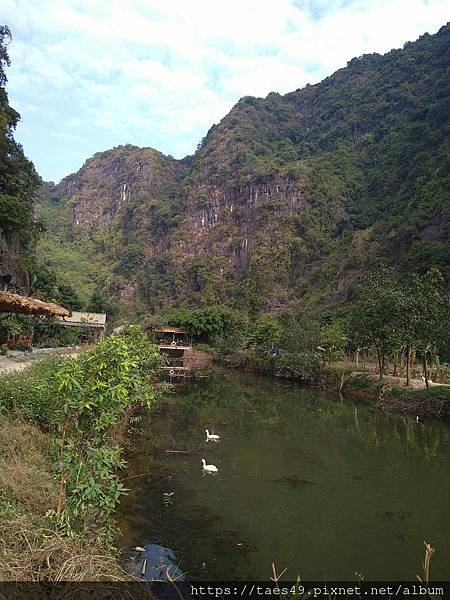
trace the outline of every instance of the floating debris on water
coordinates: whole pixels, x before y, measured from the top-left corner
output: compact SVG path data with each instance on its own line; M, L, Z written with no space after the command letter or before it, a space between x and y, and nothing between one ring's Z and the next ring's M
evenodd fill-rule
M166 548L156 544L147 544L143 547L137 546L136 549L140 554L136 563L129 566L136 576L147 581L167 581L171 580L184 581L184 576L179 567L175 564L176 558L173 552L170 548Z

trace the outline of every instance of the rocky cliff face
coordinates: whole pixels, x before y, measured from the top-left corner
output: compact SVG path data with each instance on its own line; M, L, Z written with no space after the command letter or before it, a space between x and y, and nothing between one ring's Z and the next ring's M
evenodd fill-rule
M23 249L23 243L19 236L12 234L7 234L0 231L0 290L5 291L10 291L14 293L28 294L30 285L29 276Z
M115 265L112 279L105 288L127 303L139 296L153 311L169 304L223 302L258 310L273 310L293 302L339 302L348 294L351 280L381 259L399 269L423 270L432 266L443 268L448 264L446 189L448 182L446 163L448 115L445 100L449 31L448 25L434 36L425 35L416 42L382 56L374 54L357 59L321 83L286 95L271 94L265 99L244 97L220 123L212 127L195 155L180 162L151 149L123 146L93 156L77 173L66 178L50 192L51 199L70 208L73 237L95 238L100 232L111 240L102 250Z
M97 154L90 158L77 173L68 176L52 189L51 196L52 200L70 199L72 210L72 223L75 231L85 235L88 231L97 231L106 228L122 207L126 207L131 199L149 200L167 194L176 182L182 167L178 161L150 148L140 148L130 145L125 145Z

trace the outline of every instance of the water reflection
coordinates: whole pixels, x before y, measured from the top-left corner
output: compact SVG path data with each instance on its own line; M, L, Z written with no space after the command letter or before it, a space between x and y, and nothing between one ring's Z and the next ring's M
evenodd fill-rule
M353 579L355 570L364 574L366 579L414 579L422 559L423 540L431 541L436 549L432 566L434 578L448 578L448 520L450 438L449 427L435 422L415 423L413 419L388 415L362 403L298 385L231 372L193 382L169 396L156 407L151 418L144 423L142 436L129 457L129 495L123 502L120 515L125 547L149 542L171 547L190 577L209 579L269 578L273 559L294 579L299 572L303 578ZM216 477L202 477L202 457L220 468ZM205 443L205 428L221 435L219 443ZM164 494L171 494L172 504L163 505Z

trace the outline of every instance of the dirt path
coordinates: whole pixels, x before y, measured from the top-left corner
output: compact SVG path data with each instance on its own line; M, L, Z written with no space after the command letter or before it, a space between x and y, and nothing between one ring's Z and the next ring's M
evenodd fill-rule
M0 376L15 372L20 372L34 363L50 355L65 356L77 356L82 349L75 347L69 348L55 348L35 349L32 353L14 352L10 352L8 356L0 356Z
M382 378L381 383L385 384L389 384L393 387L406 387L406 378L402 377L396 377L389 375L383 375L383 380ZM425 389L427 384L421 379L410 379L409 388L416 389ZM351 377L364 375L376 382L380 382L378 374L368 373L364 373L361 371L354 371L350 373ZM437 386L441 386L450 387L450 384L436 383L430 380L429 381L430 387Z

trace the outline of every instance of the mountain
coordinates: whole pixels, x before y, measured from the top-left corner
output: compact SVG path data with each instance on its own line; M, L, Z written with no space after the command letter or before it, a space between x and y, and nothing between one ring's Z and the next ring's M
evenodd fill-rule
M98 276L94 287L110 297L142 311L156 312L169 306L223 303L254 313L276 311L294 305L312 309L334 307L351 298L353 286L365 271L384 261L400 272L425 271L433 266L448 270L450 255L448 240L450 218L449 189L449 24L434 35L426 35L384 55L372 54L352 59L345 67L319 83L282 96L273 92L265 98L243 97L222 121L210 129L194 156L178 161L151 149L126 145L93 156L78 172L47 188L42 215L51 224L40 257L58 271L58 261L51 263L49 253L76 249L78 263L103 265L103 281ZM63 276L68 282L78 279L77 269L66 266Z

